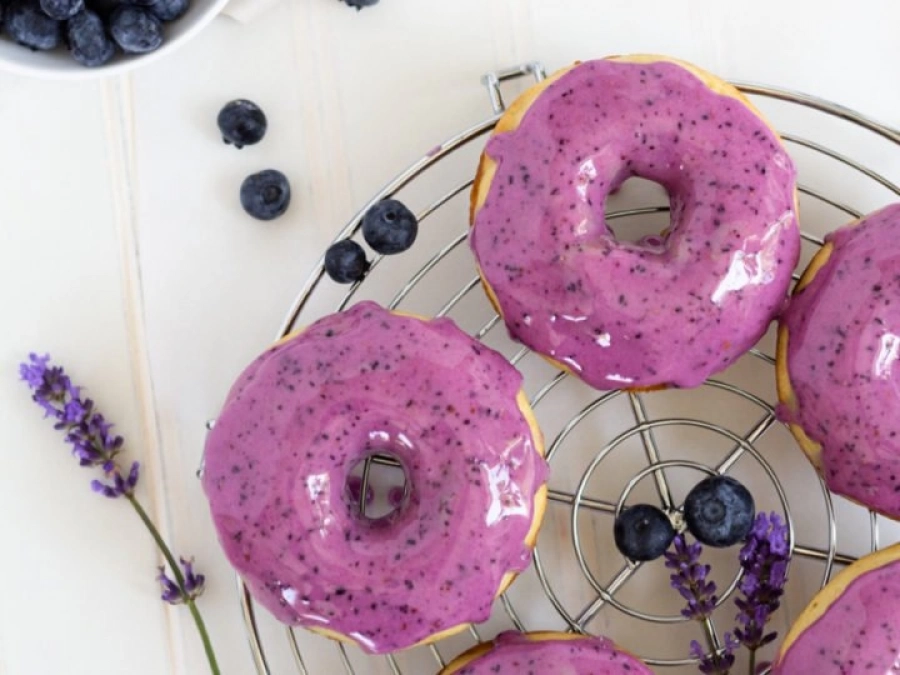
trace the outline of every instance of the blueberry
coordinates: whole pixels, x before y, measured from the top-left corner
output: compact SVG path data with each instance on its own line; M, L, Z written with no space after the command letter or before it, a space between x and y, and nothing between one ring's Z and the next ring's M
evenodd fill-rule
M44 13L36 0L18 0L7 6L4 21L4 27L8 35L20 44L35 50L50 50L55 48L59 45L62 35L62 23L51 18Z
M111 14L109 26L112 37L124 52L131 54L142 54L154 51L160 47L164 38L162 23L147 9L138 6L127 4L122 4Z
M352 240L347 239L332 244L327 250L325 256L325 271L332 280L339 283L351 283L362 279L369 267L364 250L359 244Z
M616 519L614 525L614 538L617 547L622 554L634 561L649 561L659 558L671 544L675 536L675 530L667 515L657 507L645 504L639 504L623 510Z
M265 135L267 128L267 118L259 106L248 100L239 99L227 103L218 114L217 123L226 144L232 144L239 149L246 145L252 145L258 143Z
M372 6L377 4L379 0L342 0L349 6L355 8L359 10L365 7Z
M72 57L79 63L88 67L98 67L109 61L113 57L115 50L114 44L107 34L103 20L93 11L86 9L79 12L67 22L66 31Z
M379 202L367 211L363 218L362 231L365 240L376 252L387 255L399 253L407 250L414 244L418 231L418 224L415 216L405 205L398 201L390 199Z
M41 9L50 17L59 21L68 20L84 8L84 0L40 0Z
M739 481L727 476L713 476L703 480L692 488L684 503L684 514L686 525L695 538L704 544L716 547L727 547L744 540L752 528L755 515L755 505L752 495Z
M249 176L243 181L240 191L241 204L246 212L255 218L262 220L272 220L282 215L287 209L291 200L291 192L290 185L285 175L278 171L270 169Z
M187 12L190 6L190 0L158 0L149 6L149 11L162 21L168 22L179 18Z

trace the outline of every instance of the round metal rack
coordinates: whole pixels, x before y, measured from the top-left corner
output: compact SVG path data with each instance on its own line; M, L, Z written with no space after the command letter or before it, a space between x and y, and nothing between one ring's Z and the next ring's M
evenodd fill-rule
M501 351L525 373L526 390L547 438L547 454L552 470L547 517L529 571L498 600L489 626L472 628L454 641L417 649L420 660L407 662L404 654L368 658L355 648L275 624L256 612L253 600L239 580L240 599L254 662L259 675L296 671L302 675L345 672L349 675L419 673L438 669L461 650L505 628L605 632L667 674L697 672L686 646L698 629L679 615L680 602L662 565L629 563L611 545L612 518L629 500L654 498L671 512L680 504L679 484L709 474L743 471L742 477L755 485L768 509L782 513L789 524L792 568L784 610L796 613L830 577L835 567L848 564L868 551L900 539L900 530L829 493L776 418L771 333L730 369L694 391L642 393L620 391L596 392L549 366L507 338L502 322L477 288L480 282L466 253L468 193L477 155L504 108L503 89L545 78L539 63L528 63L484 76L494 115L438 145L372 197L337 235L336 240L358 235L362 216L377 201L398 194L417 210L422 229L415 266L384 274L387 261L377 256L365 281L346 288L323 282L322 259L305 282L278 333L278 338L330 311L342 309L355 299L370 297L391 308L405 308L431 279L430 298L443 291L441 305L420 312L453 317L475 336ZM739 83L738 87L774 119L799 166L805 264L830 229L900 197L900 187L884 174L900 174L900 132L844 107L812 96L767 86ZM609 223L667 218L666 203L615 206L606 206ZM734 619L727 606L739 580L739 566L718 561L728 574L718 582L722 591L711 632L717 641L721 622ZM680 652L658 653L654 630L685 631ZM640 640L619 638L618 625L627 623ZM459 179L440 168L458 157ZM830 138L827 144L808 136L806 130L821 130ZM366 463L361 494L365 495L371 467ZM315 666L328 651L333 665ZM516 594L520 584L531 590L531 596ZM810 230L806 214L820 227ZM803 135L789 130L801 125Z

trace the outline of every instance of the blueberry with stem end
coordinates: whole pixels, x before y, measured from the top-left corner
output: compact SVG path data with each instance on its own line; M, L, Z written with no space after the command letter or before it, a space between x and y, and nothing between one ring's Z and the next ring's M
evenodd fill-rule
M413 244L418 234L418 222L413 213L402 203L393 199L387 199L376 204L366 212L363 218L362 231L365 240L377 253L388 255L399 253L408 250Z
M111 15L109 21L109 30L114 40L125 53L132 54L142 54L154 51L162 45L164 38L164 33L161 21L146 8L128 4L122 4Z
M238 99L226 104L218 114L217 123L225 143L234 145L238 150L246 145L252 145L258 143L264 136L267 130L267 119L261 108L250 100Z
M693 536L702 543L714 547L727 547L743 541L752 529L755 515L755 505L752 495L740 482L728 476L715 475L704 479L692 488L684 502L684 516L687 527Z
M291 190L290 185L285 175L279 171L272 169L268 169L249 176L243 181L240 191L240 200L245 211L250 215L260 220L272 220L284 214L289 206L291 199Z
M68 20L74 16L84 8L84 0L40 0L41 9L51 18L60 21Z
M94 12L88 9L84 9L69 20L66 25L66 34L73 59L85 67L98 67L109 61L115 54L114 44L107 34L103 20Z
M350 239L346 239L333 244L327 249L324 262L325 270L329 277L337 283L351 283L363 279L369 267L365 252L358 243Z
M41 10L37 0L18 0L6 6L4 21L4 28L7 34L18 43L35 51L40 50L50 50L55 48L60 44L62 36L62 23L51 18Z
M668 516L657 507L646 504L639 504L623 509L614 522L614 537L616 546L622 554L632 561L650 561L661 557L675 537L675 530Z

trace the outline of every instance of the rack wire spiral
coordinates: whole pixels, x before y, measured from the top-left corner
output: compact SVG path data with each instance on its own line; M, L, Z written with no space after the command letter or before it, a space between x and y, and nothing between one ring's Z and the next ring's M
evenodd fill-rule
M525 375L525 387L548 441L547 456L552 468L548 512L530 569L500 598L490 623L438 644L387 657L365 657L357 649L287 627L285 648L280 625L256 612L253 600L239 579L240 600L254 663L259 675L296 671L302 675L434 672L463 649L504 629L554 629L605 633L665 672L696 672L686 646L697 630L679 614L679 596L670 590L661 564L632 564L620 556L611 545L612 518L628 502L658 500L665 509L675 513L686 489L702 474L737 472L752 489L759 505L783 513L789 526L793 568L778 628L783 633L788 621L832 575L833 569L900 537L899 528L829 493L776 418L771 333L733 367L695 390L651 393L596 392L551 367L506 337L501 320L478 291L479 279L465 250L467 196L478 152L505 107L502 89L545 78L540 63L528 63L483 76L494 114L429 151L370 199L338 234L335 240L357 235L364 212L379 200L398 194L415 209L422 228L415 252L392 258L390 275L382 258L376 257L365 280L346 289L324 282L322 259L304 284L279 331L279 337L362 296L424 315L452 316L464 329L506 355ZM736 86L775 119L798 164L804 228L802 268L830 229L900 196L900 187L884 174L900 174L900 132L844 107L815 97L768 86L740 83ZM640 203L629 204L628 183L607 205L607 219L615 229L646 227L657 232L668 223L665 195L646 185ZM713 626L734 618L727 603L740 578L734 552L708 551L722 592ZM826 133L835 142L827 144L787 130L797 124ZM374 457L363 468L361 494L365 496L373 467L392 460ZM853 193L853 205L833 195Z

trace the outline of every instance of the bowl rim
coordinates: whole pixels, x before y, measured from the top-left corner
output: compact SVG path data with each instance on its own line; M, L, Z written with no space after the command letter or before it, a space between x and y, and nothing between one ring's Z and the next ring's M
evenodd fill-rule
M0 71L48 80L82 80L97 79L122 74L154 62L174 52L194 37L215 18L220 15L230 0L215 0L211 5L193 18L193 22L181 33L174 38L167 41L157 50L143 55L133 55L96 68L83 67L73 68L64 68L43 64L38 59L34 65L8 60L0 54ZM180 22L188 17L183 17Z

